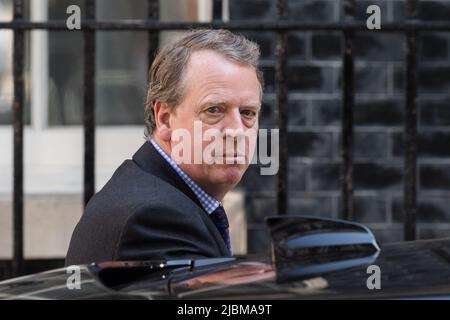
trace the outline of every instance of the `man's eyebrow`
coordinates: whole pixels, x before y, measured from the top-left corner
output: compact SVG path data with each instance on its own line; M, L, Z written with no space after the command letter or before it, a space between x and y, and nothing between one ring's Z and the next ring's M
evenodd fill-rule
M243 105L243 107L250 107L254 108L261 109L262 105L262 103L258 101L259 102L251 102Z
M219 105L229 105L229 103L226 103L228 102L222 100L208 99L203 102L204 105L212 105L210 104Z
M210 105L227 106L231 105L231 103L223 100L221 99L216 99L213 98L209 99L204 99L206 100L202 102L202 105ZM256 109L260 110L262 106L262 103L258 101L251 101L251 102L240 105L240 107L256 108Z

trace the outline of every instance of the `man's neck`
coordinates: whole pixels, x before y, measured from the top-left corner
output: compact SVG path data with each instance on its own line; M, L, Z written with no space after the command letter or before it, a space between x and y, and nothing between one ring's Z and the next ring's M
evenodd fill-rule
M151 139L157 143L164 151L165 153L171 157L171 147L170 143L166 142L161 139L160 139L156 136L154 135L149 138Z

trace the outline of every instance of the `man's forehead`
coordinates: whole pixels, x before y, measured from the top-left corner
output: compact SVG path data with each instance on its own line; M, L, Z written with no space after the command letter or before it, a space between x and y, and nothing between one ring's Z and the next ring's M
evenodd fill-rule
M184 81L186 81L187 89L196 89L201 91L204 99L208 93L208 98L212 100L222 100L228 96L227 89L231 90L235 89L235 93L239 92L246 97L245 100L255 100L250 102L256 105L260 104L260 85L254 68L248 65L239 64L230 60L211 50L200 50L193 53L188 62L187 70Z
M193 52L190 56L187 65L188 70L191 69L191 71L199 72L198 75L204 75L209 73L213 74L216 73L225 74L233 72L246 71L251 70L256 76L256 72L252 66L248 65L239 63L228 58L223 55L212 50L199 50Z
M196 50L191 53L188 61L188 65L194 66L199 65L204 66L210 64L214 65L218 60L229 63L235 63L229 59L222 54L219 53L213 50L205 49L201 49L203 50Z

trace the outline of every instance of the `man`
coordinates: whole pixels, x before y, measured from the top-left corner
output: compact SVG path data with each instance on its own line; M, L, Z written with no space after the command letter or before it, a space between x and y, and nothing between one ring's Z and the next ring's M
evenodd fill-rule
M254 151L254 136L245 134L257 131L262 93L262 74L258 69L259 49L257 45L243 37L224 30L197 30L190 33L159 51L151 67L146 110L147 140L130 160L124 161L101 191L90 200L82 217L73 234L66 259L66 265L115 260L136 260L202 258L230 256L232 252L227 218L221 202L224 197L240 180L248 166ZM198 139L198 132L203 136L210 132L215 132L216 147L209 154L209 158L202 153L208 146L208 139ZM245 140L244 149L237 147L242 137L251 138ZM180 149L181 137L190 137L182 141Z

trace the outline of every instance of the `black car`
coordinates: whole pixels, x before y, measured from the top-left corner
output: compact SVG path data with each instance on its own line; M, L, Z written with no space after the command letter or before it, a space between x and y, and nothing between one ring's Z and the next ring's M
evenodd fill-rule
M371 232L363 225L347 221L298 216L285 216L266 219L272 239L271 255L205 259L199 260L122 261L102 262L53 270L0 282L0 299L6 299L259 299L416 299L450 299L450 239L392 243L380 248Z

